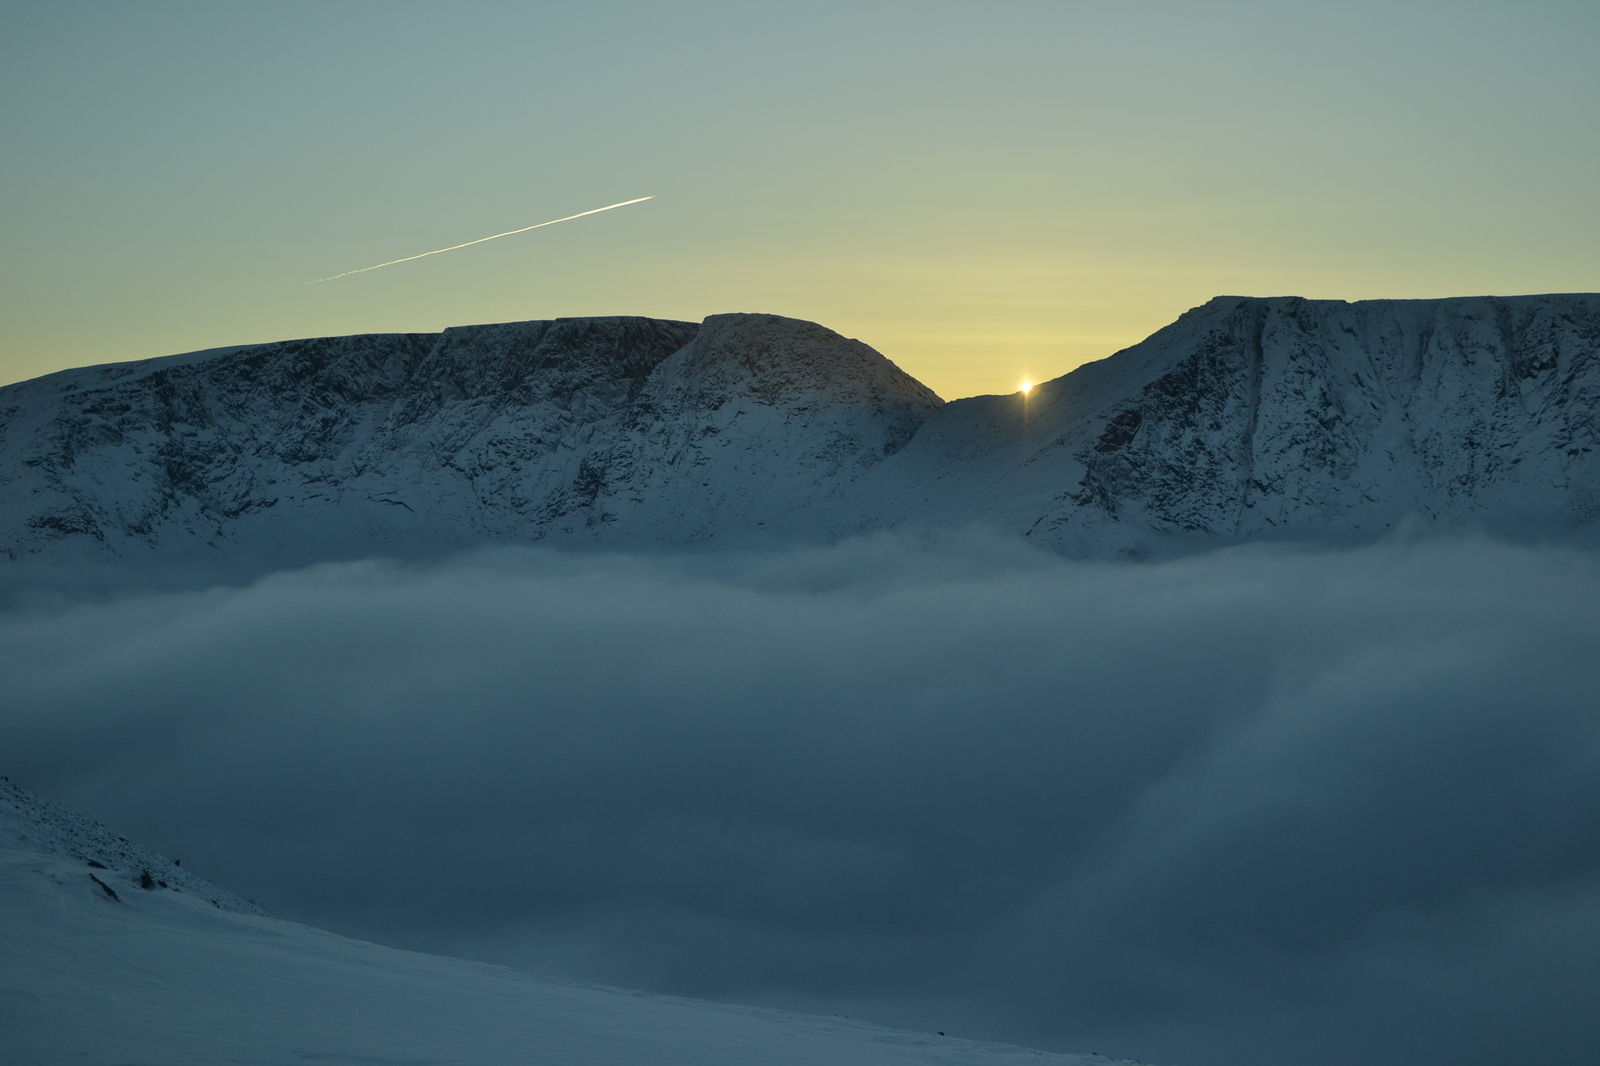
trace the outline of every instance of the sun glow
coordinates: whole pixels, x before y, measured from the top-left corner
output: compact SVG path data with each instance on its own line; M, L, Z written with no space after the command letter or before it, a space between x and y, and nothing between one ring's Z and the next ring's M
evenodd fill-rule
M1020 390L1025 396L1030 393L1034 386L1030 381L1024 380L1020 386Z

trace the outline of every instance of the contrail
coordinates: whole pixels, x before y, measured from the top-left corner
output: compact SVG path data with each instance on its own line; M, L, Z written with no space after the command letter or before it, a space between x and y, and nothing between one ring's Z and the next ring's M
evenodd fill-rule
M470 241L464 243L345 272L328 277L315 280L306 284L314 284L328 281L343 277L450 251L456 250L502 237L521 233L652 199L654 196L646 196L595 209Z

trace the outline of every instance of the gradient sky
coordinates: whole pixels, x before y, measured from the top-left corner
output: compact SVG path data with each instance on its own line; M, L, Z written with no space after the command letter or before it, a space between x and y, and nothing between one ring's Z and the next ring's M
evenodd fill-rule
M810 318L870 343L946 397L1005 391L1112 353L1218 293L1354 298L1600 290L1600 6L1593 3L1112 3L703 5L105 4L6 4L0 9L1 383L77 365L306 335L436 329L471 322L621 313L692 319L733 310ZM649 203L317 286L306 281L651 193Z

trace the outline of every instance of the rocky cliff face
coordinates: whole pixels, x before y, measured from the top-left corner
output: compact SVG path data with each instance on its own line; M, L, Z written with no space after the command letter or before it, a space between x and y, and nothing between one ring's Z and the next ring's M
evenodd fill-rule
M1066 551L1099 552L1173 538L1368 537L1411 518L1522 531L1564 531L1600 516L1600 295L1358 302L1218 297L1139 345L1036 388L1032 396L980 398L951 404L920 430L905 463L929 473L904 479L892 521L938 508L946 521L985 515ZM943 471L984 469L988 481L965 502L950 496Z
M1286 526L1341 523L1355 526L1412 512L1431 517L1482 513L1589 511L1593 501L1570 497L1573 490L1595 480L1592 462L1600 400L1600 301L1585 297L1358 303L1220 300L1153 341L1177 359L1110 418L1085 456L1089 471L1077 501L1115 514L1123 498L1150 521L1184 529L1249 533ZM1171 459L1186 456L1195 475L1185 479Z
M720 537L770 539L834 536L854 524L855 490L864 473L900 451L943 401L870 347L810 323L770 316L725 315L709 318L691 343L660 365L629 412L626 432L587 458L585 487L590 493L575 513L592 529L598 522L616 526L615 534L631 541L695 543ZM551 527L563 533L576 533L577 525L564 513Z
M688 542L751 529L831 497L856 474L900 449L940 400L872 349L811 324L759 315L726 315L695 324L634 318L581 319L458 328L436 335L377 335L290 342L70 371L0 390L0 547L10 559L64 555L126 560L243 554L269 565L383 552L432 552L482 542L609 536L652 543Z
M382 335L290 342L64 372L0 390L0 545L9 559L253 557L272 565L375 553L429 553L482 542L574 540L644 546L835 538L876 528L984 522L1071 553L1108 554L1183 539L1371 537L1409 518L1540 532L1592 525L1600 514L1600 295L1551 296L1359 302L1219 297L1134 347L1021 395L942 401L872 349L809 323L762 315L716 315L701 325L634 318L580 319L459 328L436 335Z

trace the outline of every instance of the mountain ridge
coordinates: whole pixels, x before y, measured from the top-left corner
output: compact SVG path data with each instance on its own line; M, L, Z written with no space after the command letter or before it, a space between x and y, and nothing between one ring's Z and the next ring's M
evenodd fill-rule
M0 553L13 562L253 559L263 568L372 554L432 555L480 544L539 541L633 548L829 541L884 528L990 525L1071 555L1110 556L1258 538L1365 540L1412 520L1554 536L1591 530L1600 514L1600 294L1355 301L1217 296L1138 344L1022 393L944 401L873 349L815 324L773 315L715 315L700 324L630 317L554 320L282 342L65 371L0 389Z

